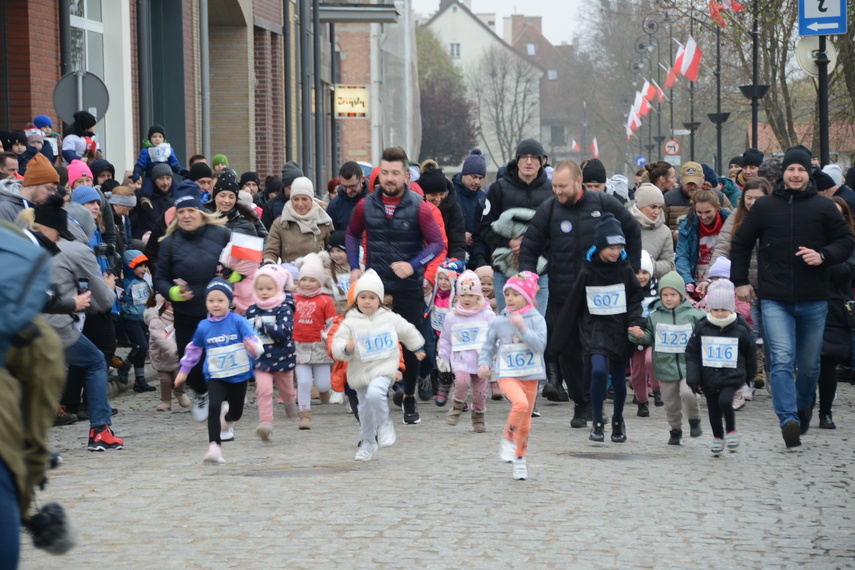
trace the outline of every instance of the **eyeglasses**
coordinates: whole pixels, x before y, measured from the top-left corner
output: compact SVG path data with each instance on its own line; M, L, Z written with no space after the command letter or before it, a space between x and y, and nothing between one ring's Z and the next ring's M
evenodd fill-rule
M356 190L360 188L361 187L361 183L356 183L358 184L348 185L340 185L341 189L346 191L351 190Z
M540 161L540 157L535 155L529 154L523 154L525 155L520 155L518 158L518 162L538 162Z

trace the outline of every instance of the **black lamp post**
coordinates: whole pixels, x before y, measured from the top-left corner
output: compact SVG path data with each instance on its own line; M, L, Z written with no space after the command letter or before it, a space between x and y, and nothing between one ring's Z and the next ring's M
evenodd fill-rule
M759 39L759 0L754 0L753 9L752 45L753 59L753 67L752 84L738 87L745 98L751 99L752 115L752 148L758 148L758 129L759 101L764 98L769 88L769 85L759 85L759 47L758 43Z
M707 115L710 121L716 125L716 158L714 167L717 173L723 173L722 154L722 132L723 124L728 120L730 113L723 113L721 109L721 55L720 51L721 43L721 27L717 25L716 32L716 71L715 69L716 85L717 107L716 113L711 113Z

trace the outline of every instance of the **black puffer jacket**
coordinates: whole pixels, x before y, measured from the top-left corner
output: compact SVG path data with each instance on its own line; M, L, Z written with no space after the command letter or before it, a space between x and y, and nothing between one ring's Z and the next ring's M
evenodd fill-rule
M627 328L633 326L644 327L641 302L644 296L644 291L637 279L636 272L624 258L612 263L602 261L596 251L592 249L590 253L590 259L582 269L558 317L554 323L548 351L556 355L577 345L580 340L584 355L600 354L616 361L627 360L634 349L627 337ZM623 313L610 315L592 315L587 307L587 287L610 286L623 283L627 310Z
M443 218L446 236L448 240L448 248L447 257L462 260L466 259L465 227L461 209L458 203L454 186L451 181L446 180L446 183L448 191L445 197L438 207Z
M545 171L541 168L531 184L527 184L520 179L516 160L512 160L508 165L505 175L490 187L480 224L480 236L485 242L490 253L497 248L509 246L509 239L501 236L495 232L491 225L494 221L498 220L502 213L511 208L527 208L535 211L545 201L553 196L552 185Z
M603 213L611 212L620 223L626 239L626 253L633 270L637 272L640 267L641 251L641 232L639 224L619 201L608 194L589 191L585 191L584 195L572 205L561 205L555 197L548 198L538 209L527 230L520 249L520 270L535 271L538 256L545 255L549 263L550 306L560 306L563 302L563 295L573 287L584 264L588 250L594 245L595 227L599 222Z
M845 306L846 302L852 300L853 282L855 278L855 254L845 262L829 268L828 298L828 310L823 337L822 357L833 357L848 363L851 357L852 337L852 331L849 327Z
M226 213L219 213L227 219L225 227L234 232L264 238L268 235L268 231L260 221L253 210L242 203L238 202L233 209ZM216 207L212 201L205 205L206 209L212 213L216 212Z
M759 298L787 302L827 299L827 286L829 278L829 267L846 261L855 249L855 235L833 201L818 194L812 180L805 191L787 190L780 181L771 195L762 197L756 201L733 237L731 251L731 278L736 287L749 284L748 273L752 251L758 239L758 278L759 290L755 292ZM825 261L820 266L810 266L796 255L801 246L821 252Z
M699 321L695 326L686 348L687 384L696 392L699 385L705 394L710 394L726 386L740 387L755 376L757 367L755 341L749 325L741 315L736 314L736 320L723 328L713 324L706 317ZM738 356L736 368L715 368L703 366L702 351L702 340L704 336L733 338L738 339Z
M223 249L229 241L231 232L222 226L205 224L193 232L187 232L179 228L161 242L158 257L157 269L154 281L155 287L165 298L170 299L169 291L175 284L173 279L184 279L194 296L190 301L173 302L174 313L203 318L206 314L205 293L206 286L216 274L219 257Z

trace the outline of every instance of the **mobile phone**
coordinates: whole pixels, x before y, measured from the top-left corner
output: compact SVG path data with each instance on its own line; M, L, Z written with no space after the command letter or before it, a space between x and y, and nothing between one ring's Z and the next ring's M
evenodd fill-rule
M82 279L78 279L78 294L82 294L88 291L89 291L89 279L83 278Z

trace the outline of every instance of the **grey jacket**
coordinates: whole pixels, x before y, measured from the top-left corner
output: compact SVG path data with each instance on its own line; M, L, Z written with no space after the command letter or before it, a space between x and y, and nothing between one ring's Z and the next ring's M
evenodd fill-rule
M19 213L25 209L25 200L21 193L21 183L13 180L4 180L0 182L0 219L14 224Z
M547 342L547 330L545 318L533 307L529 312L523 315L526 326L526 331L522 332L510 323L510 313L505 309L493 322L488 330L487 337L482 347L479 359L479 365L486 365L498 371L498 363L494 364L494 360L502 344L523 343L537 356L543 357ZM546 379L545 371L541 374L517 377L516 380L535 380Z
M68 224L69 230L77 237L75 241L60 240L57 245L61 252L52 259L52 281L57 294L62 297L78 295L78 282L83 279L88 280L91 297L91 304L87 312L92 313L102 313L110 310L115 299L115 292L110 290L105 283L95 256L82 229L76 224ZM51 314L44 317L60 337L63 347L67 348L77 342L81 333L75 326L78 318L76 314Z

